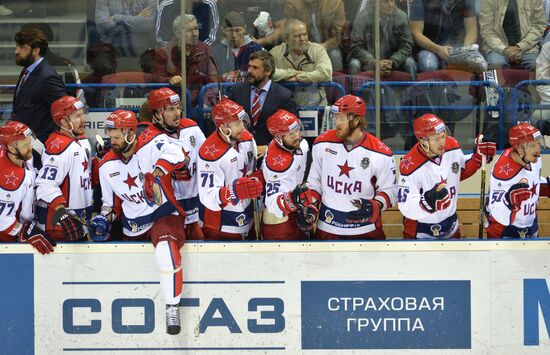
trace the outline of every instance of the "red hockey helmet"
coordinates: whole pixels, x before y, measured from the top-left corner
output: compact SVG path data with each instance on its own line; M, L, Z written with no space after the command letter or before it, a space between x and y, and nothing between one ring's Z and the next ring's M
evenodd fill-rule
M69 116L73 112L77 110L85 107L83 103L78 99L74 97L70 96L64 96L54 101L51 105L51 114L52 118L56 125L60 126L60 121Z
M276 135L283 134L300 129L300 125L297 117L293 114L283 109L279 109L272 115L268 119L266 123L268 129L271 135L275 137Z
M109 129L129 129L136 133L137 128L138 122L136 116L133 111L121 110L116 110L110 114L107 118L105 122L105 127Z
M347 113L352 113L358 116L365 117L366 115L366 105L363 99L360 97L352 95L346 95L339 98L331 107L331 113L335 114L340 112Z
M161 109L166 106L179 104L181 100L179 96L176 92L169 88L160 88L150 92L148 98L148 103L149 107L153 110L157 110Z
M512 147L516 147L520 144L539 140L542 136L539 130L530 124L525 122L523 122L511 127L509 130L509 142Z
M417 139L427 138L432 135L447 131L446 130L446 126L443 120L433 114L425 114L415 119L413 126L415 135Z
M222 124L237 121L242 121L249 122L248 114L246 112L243 107L231 100L226 98L224 98L212 108L212 116L217 128L218 126L219 128Z
M33 132L28 126L23 123L15 121L9 121L4 125L0 127L0 145L7 145L14 142L33 136Z

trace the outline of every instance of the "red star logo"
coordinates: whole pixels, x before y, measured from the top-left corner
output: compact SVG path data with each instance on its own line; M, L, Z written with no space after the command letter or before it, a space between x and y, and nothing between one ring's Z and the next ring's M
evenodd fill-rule
M273 158L273 165L277 165L284 166L284 162L286 162L286 158L282 157L282 156L280 153L279 155Z
M350 167L348 164L347 159L343 165L337 165L340 169L339 177L345 174L349 179L350 177L349 172L354 169L355 169L354 167Z
M242 169L239 169L239 171L241 171L243 177L246 176L246 175L248 171L247 167L246 166L245 164Z
M130 191L132 187L136 187L137 189L137 183L136 185L135 181L137 177L138 176L133 177L128 173L127 175L127 179L122 182L126 183L128 186L128 187Z
M532 196L536 195L536 189L538 184L535 183L535 185L534 183L530 190Z
M210 146L207 146L205 149L205 154L207 154L213 157L214 157L216 153L218 150L214 144Z
M510 168L509 163L505 165L500 168L500 173L505 173L503 174L507 175L514 169Z
M84 173L85 172L86 172L88 168L88 161L86 158L82 163Z
M408 157L401 160L400 165L403 169L408 170L409 166L413 165L415 163L410 159L412 158Z
M16 181L20 179L15 175L13 171L12 171L10 175L4 175L6 178L6 184L13 184L11 185L16 186Z
M142 135L144 140L148 140L150 135L151 135L152 132L150 128L146 128L141 134Z
M382 141L379 146L379 149L385 151L390 151L390 150Z
M55 149L59 149L62 142L59 138L58 138L54 139L54 140L50 142L50 149L57 148Z

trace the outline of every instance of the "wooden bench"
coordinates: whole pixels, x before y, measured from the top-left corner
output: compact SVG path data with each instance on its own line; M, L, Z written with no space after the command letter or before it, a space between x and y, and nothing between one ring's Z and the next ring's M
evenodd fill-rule
M468 238L477 238L479 225L479 198L461 197L458 202L457 212L462 236ZM396 206L382 213L383 228L388 239L402 239L403 217ZM544 237L550 236L550 198L543 198L539 200L537 212L539 227L539 236Z

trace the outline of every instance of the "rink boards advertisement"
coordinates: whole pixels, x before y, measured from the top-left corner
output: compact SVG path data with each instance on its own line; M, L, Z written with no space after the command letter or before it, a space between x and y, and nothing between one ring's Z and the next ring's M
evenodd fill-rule
M0 257L2 292L0 341L2 354L121 353L165 354L186 351L193 353L332 353L339 351L350 353L373 352L379 354L416 353L490 354L550 353L550 241L541 240L529 242L462 242L285 243L189 244L182 249L184 264L184 289L181 301L182 331L176 337L165 333L165 306L161 295L153 248L148 244L60 245L52 255L33 254L28 245L2 245Z

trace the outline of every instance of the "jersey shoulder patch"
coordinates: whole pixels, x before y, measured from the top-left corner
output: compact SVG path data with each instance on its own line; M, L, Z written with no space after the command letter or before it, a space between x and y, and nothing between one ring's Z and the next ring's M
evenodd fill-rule
M495 164L492 170L492 175L496 178L500 180L509 180L518 174L521 170L522 166L514 161L511 156L512 151L510 147L504 151Z
M331 143L342 143L342 140L337 136L336 131L336 130L332 129L334 130L329 130L324 132L315 139L314 144L314 145L320 143L326 142Z
M369 150L388 156L392 156L393 154L392 150L386 145L378 138L368 133L365 133L365 137L362 142L361 146Z
M194 120L186 118L181 118L179 122L179 129L183 129L191 127L198 126L196 122Z
M3 190L13 191L18 189L24 181L26 172L24 168L17 166L10 161L7 156L5 149L0 149L0 188L5 189Z
M219 159L228 151L231 146L225 141L220 137L218 132L214 132L207 138L201 146L199 151L199 155L201 159L208 161L215 161Z
M419 148L418 142L401 160L399 165L400 175L409 175L411 174L428 161L428 157L420 151L420 146Z
M273 141L272 141L269 146L267 153L266 160L267 167L271 170L275 172L283 172L289 169L292 164L294 158L292 153L286 150L281 148Z
M75 140L72 138L62 134L58 132L53 132L48 138L45 143L46 153L50 155L58 155L64 152L70 145Z

